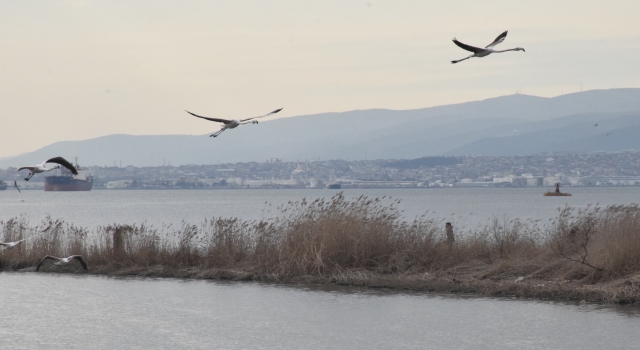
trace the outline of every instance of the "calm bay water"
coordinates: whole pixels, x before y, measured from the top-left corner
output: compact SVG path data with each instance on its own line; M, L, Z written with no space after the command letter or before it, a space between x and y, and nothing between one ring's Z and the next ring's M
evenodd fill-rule
M453 296L332 287L291 287L254 283L227 283L200 281L162 280L24 273L0 273L0 294L2 302L2 316L0 320L0 348L7 349L346 349L631 349L639 346L640 310L632 307L615 307L515 300Z
M214 217L236 217L253 220L270 217L277 213L276 206L289 202L303 199L329 198L337 192L330 190L268 190L138 191L122 191L60 192L25 191L21 194L16 191L0 191L0 221L26 214L33 223L37 223L47 215L63 219L76 225L92 229L100 225L117 224L139 224L143 222L158 227L165 225L179 225L184 221L191 224L197 224ZM399 207L403 212L404 217L409 220L426 213L431 217L453 222L456 228L470 228L485 224L493 217L502 217L538 220L547 220L557 215L557 209L566 205L583 208L590 204L602 205L640 203L640 187L616 188L566 188L573 197L542 197L542 188L504 188L378 189L344 190L345 197L352 198L363 195L373 198L386 196L401 200Z

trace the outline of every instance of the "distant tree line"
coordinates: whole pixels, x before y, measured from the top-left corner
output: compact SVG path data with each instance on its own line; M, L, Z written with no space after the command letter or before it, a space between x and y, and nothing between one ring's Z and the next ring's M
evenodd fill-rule
M431 157L424 157L415 159L405 160L400 160L386 161L383 166L386 167L391 167L401 169L411 169L423 167L430 167L452 165L458 164L462 164L463 162L461 157L447 156L433 156Z

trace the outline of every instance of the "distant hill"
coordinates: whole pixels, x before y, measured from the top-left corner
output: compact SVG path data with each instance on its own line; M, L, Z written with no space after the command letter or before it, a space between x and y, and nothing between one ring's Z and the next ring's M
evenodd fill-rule
M535 153L556 151L577 152L585 153L633 150L640 150L640 112L626 114L608 113L593 113L557 118L550 121L519 124L519 128L526 131L510 136L489 137L476 141L445 153L453 155L523 155Z
M35 151L17 156L0 159L0 169L38 163L52 156L77 157L81 165L114 165L157 166L166 162L173 165L260 161L275 157L285 160L324 159L411 159L429 156L478 154L489 155L529 154L547 151L617 151L629 149L640 149L640 139L635 136L640 128L640 89L611 89L590 91L547 98L517 94L478 101L413 110L359 110L341 113L325 113L272 120L227 131L215 139L204 135L155 135L151 136L111 135L87 140L58 142ZM217 128L212 124L204 126L213 132Z

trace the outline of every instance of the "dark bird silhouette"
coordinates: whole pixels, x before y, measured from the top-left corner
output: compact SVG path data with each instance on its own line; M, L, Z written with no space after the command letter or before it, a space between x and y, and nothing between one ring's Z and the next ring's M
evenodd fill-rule
M273 111L267 114L260 116L243 119L229 119L213 118L201 116L185 110L188 113L196 117L211 121L222 123L223 125L221 129L210 136L211 137L217 137L221 133L227 129L232 129L237 127L241 125L252 123L253 124L258 124L258 121L254 119L266 117L273 114L280 112L283 108L278 109Z
M506 31L501 34L490 44L484 48L480 48L468 45L461 42L454 38L453 41L456 45L463 49L468 51L473 52L473 54L465 58L458 60L454 60L450 62L454 64L465 60L474 57L484 57L489 55L493 53L498 53L510 51L525 51L524 48L517 47L512 49L502 50L494 50L493 48L497 45L504 41L507 35L508 31Z

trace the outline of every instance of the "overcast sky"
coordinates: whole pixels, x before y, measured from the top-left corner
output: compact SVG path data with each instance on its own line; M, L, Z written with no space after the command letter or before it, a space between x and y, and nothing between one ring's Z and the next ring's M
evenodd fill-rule
M184 110L219 118L249 118L284 106L280 116L286 117L323 112L378 108L413 109L513 94L518 88L525 94L551 97L580 90L581 82L584 90L639 86L640 30L640 1L541 0L531 1L378 1L374 0L270 1L129 1L4 1L0 3L0 158L34 150L57 141L86 139L111 134L202 134L217 130L215 124L189 116ZM510 32L498 49L524 47L526 52L510 52L467 60L453 66L449 61L466 57L467 53L450 42L452 38L483 48L505 29Z

